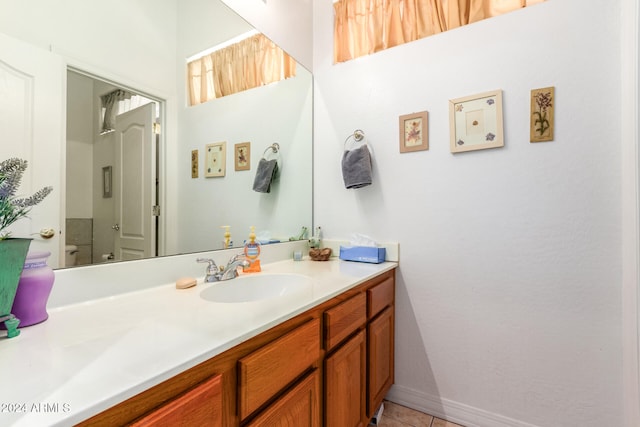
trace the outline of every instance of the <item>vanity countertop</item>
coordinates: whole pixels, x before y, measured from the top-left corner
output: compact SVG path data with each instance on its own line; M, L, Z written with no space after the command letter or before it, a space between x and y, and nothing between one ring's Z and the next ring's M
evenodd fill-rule
M263 272L252 274L296 273L313 277L313 290L294 299L275 299L252 302L227 304L206 301L198 296L202 291L217 284L201 284L185 290L176 290L174 283L51 309L48 321L22 329L18 337L10 339L0 334L0 364L2 368L2 386L0 390L0 426L72 425L90 417L200 363L377 275L396 267L396 262L373 264L347 262L336 259L324 262L286 260L262 265Z

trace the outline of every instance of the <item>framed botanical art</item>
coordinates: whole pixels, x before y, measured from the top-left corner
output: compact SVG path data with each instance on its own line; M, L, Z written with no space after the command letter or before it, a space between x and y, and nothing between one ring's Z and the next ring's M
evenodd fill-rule
M553 86L545 88L535 89L531 91L531 105L530 128L530 142L540 142L553 141L554 137L554 118L555 90Z
M205 148L205 177L224 177L226 170L226 142L219 142L217 143L207 144Z
M102 168L103 184L103 198L112 198L112 166L106 166Z
M234 162L236 171L250 170L250 142L245 142L243 143L239 143L234 145Z
M429 146L428 141L428 111L399 116L399 134L400 152L403 153L424 150L428 150Z
M199 171L198 160L198 150L192 150L191 155L191 177L194 178L198 178Z
M502 107L502 90L497 90L455 99L449 101L450 123L450 142L451 152L454 153L500 147L504 146Z

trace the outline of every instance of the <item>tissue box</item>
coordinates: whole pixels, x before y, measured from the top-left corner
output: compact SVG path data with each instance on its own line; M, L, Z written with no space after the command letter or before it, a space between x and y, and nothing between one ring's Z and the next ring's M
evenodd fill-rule
M355 246L340 246L340 253L339 258L343 260L372 263L380 263L385 261L386 253L386 249L377 247Z

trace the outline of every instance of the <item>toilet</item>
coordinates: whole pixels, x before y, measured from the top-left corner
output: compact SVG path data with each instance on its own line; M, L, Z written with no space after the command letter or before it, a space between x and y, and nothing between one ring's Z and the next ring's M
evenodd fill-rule
M78 249L76 245L65 245L65 266L67 267L76 265L76 260Z

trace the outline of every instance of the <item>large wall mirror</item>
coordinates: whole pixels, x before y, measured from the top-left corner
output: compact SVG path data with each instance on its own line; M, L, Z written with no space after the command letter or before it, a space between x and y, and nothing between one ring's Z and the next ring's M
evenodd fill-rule
M11 118L4 136L25 140L21 148L2 143L0 158L38 153L30 162L31 174L24 184L28 188L52 184L57 195L34 209L28 224L19 224L13 235L33 235L32 247L53 252L50 265L65 266L64 248L77 247L76 263L81 265L163 255L222 249L224 226L230 226L233 245L240 248L252 225L262 238L277 241L299 236L303 227L312 228L312 74L298 63L295 77L191 107L187 106L186 58L254 29L245 20L219 0L120 0L109 3L107 17L102 4L77 0L68 0L62 5L42 0L25 3L1 0L0 4L6 12L0 19L3 51L24 52L7 55L0 53L0 80L6 93L8 85L18 86L11 102L6 101L0 108L24 111L24 105L16 105L29 90L29 66L34 68L36 90L46 81L57 87L47 92L43 101L35 101L29 123ZM160 136L154 136L153 162L145 166L135 162L136 151L117 154L114 134L101 133L101 96L118 88L156 102L149 110L160 126ZM159 216L154 217L152 252L118 251L118 235L123 233L114 186L139 187L147 168L155 171L143 193L153 195L152 205L159 205ZM257 193L252 187L259 159L272 156L269 146L277 142L280 172L269 193ZM226 168L224 176L205 177L207 145L220 143L226 145ZM236 169L234 159L236 145L250 143L249 168ZM60 229L62 233L46 241L37 235L42 228ZM47 53L41 65L22 64L23 60L39 53ZM135 172L117 176L117 156ZM60 110L40 111L39 103L56 106L56 96L62 100ZM40 78L40 72L59 68L59 74ZM198 162L197 174L192 168L193 160ZM28 127L36 130L29 134L22 131ZM37 130L43 121L48 128ZM50 123L59 116L62 123Z

